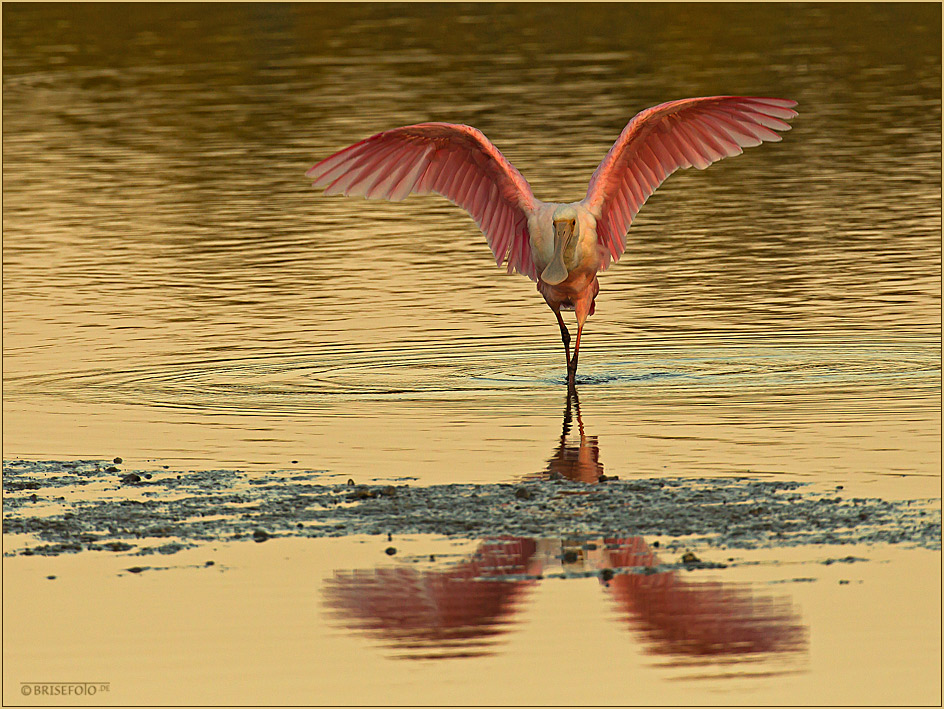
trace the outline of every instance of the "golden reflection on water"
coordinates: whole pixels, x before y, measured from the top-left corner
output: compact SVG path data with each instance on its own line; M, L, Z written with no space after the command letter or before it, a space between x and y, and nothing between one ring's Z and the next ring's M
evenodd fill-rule
M370 616L347 615L326 623L323 589L356 575L369 578L382 563L428 570L423 561L433 552L443 572L473 563L478 545L422 536L394 540L399 552L392 560L384 554L387 538L275 539L265 543L230 542L148 559L151 570L135 575L125 570L140 558L107 553L4 558L4 703L23 703L18 682L83 678L111 682L110 695L97 698L104 704L304 704L314 697L327 704L428 703L448 705L458 696L479 696L483 704L692 704L711 692L726 703L747 700L755 704L931 704L940 691L940 599L927 591L940 581L940 552L878 546L868 550L869 563L823 565L821 560L837 550L812 547L732 552L738 562L720 571L705 569L633 576L652 584L649 589L632 589L635 607L625 607L612 579L605 588L598 577L559 579L553 574L583 570L581 558L556 566L573 545L550 542L546 548L545 578L526 588L488 628L501 631L478 644L488 652L450 660L393 661L388 639L343 626L374 623ZM702 656L681 652L686 639L721 638L722 644L757 625L780 628L781 651ZM627 561L645 564L646 547L626 539L612 553L643 554ZM679 629L659 611L688 612L692 622ZM708 615L721 610L724 621L714 632ZM418 614L426 620L434 617L432 604ZM595 552L602 561L607 552L601 543ZM435 644L421 649L435 655Z
M424 120L452 120L478 125L546 199L575 199L626 121L639 109L670 98L727 91L795 97L802 111L784 142L669 179L636 217L626 257L604 275L597 311L587 325L581 389L594 408L597 435L608 438L610 473L777 471L792 475L937 474L940 391L940 9L928 6L715 6L529 5L489 8L351 6L134 7L11 5L4 8L4 450L6 456L158 459L196 466L276 467L304 455L348 473L369 468L411 474L399 449L412 446L419 479L443 482L454 469L491 481L534 471L534 454L557 424L562 373L555 324L529 281L494 269L483 238L467 215L435 195L395 204L322 197L302 175L315 160L382 128ZM579 31L550 54L543 40L564 18ZM379 432L372 452L346 443L351 428ZM697 41L679 29L687 24L724 35L724 41ZM536 436L517 436L520 420L536 427ZM695 447L650 443L700 439ZM887 26L908 28L889 40Z

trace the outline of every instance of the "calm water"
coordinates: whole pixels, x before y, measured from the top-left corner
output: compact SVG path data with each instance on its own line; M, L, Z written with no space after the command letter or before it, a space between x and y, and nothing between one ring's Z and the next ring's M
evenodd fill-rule
M128 465L266 470L297 467L368 480L412 476L420 483L504 482L548 470L565 449L565 371L556 323L530 281L495 268L483 236L463 211L434 195L394 204L320 195L303 176L314 162L377 131L408 123L439 119L476 125L515 163L541 200L574 201L626 122L642 108L673 98L726 92L797 99L799 115L781 143L754 148L705 170L677 172L646 203L630 231L626 256L601 277L601 293L581 347L581 425L605 474L621 476L765 474L895 497L940 495L941 161L941 11L939 5L348 5L128 6L3 4L3 458L124 458ZM939 574L904 581L939 592Z

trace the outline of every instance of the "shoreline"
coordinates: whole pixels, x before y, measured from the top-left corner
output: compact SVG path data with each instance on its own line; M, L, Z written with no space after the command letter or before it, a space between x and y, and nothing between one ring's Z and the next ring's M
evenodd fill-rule
M430 485L333 483L324 471L274 471L263 478L232 470L181 472L164 470L121 470L108 461L4 461L4 555L55 555L93 550L125 552L131 555L171 554L208 543L245 539L263 542L276 537L325 537L428 534L467 539L506 537L536 538L559 537L577 541L613 537L640 536L665 538L667 548L706 546L735 549L775 548L805 545L899 544L941 550L941 506L939 498L891 501L811 490L813 483L762 480L755 477L606 479L593 485L553 475L511 483Z

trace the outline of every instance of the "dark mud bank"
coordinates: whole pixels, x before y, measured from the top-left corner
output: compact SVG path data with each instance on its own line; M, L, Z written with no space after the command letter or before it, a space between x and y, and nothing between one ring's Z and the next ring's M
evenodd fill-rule
M560 479L485 485L458 484L434 486L330 484L331 477L321 472L278 471L256 478L237 471L171 472L166 470L124 471L103 461L12 461L4 463L4 534L26 535L6 545L6 555L47 555L94 550L142 554L168 554L204 543L245 539L260 542L279 536L318 537L363 534L429 534L466 538L501 536L591 538L634 535L669 537L693 543L732 548L776 547L803 544L893 543L941 549L940 500L887 501L813 492L802 483L741 478L692 479L686 478L611 480L592 485Z

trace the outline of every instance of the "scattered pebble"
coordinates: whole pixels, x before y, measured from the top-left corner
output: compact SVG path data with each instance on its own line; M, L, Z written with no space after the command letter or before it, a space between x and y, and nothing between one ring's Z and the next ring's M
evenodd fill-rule
M837 559L829 558L821 562L824 565L831 565L835 563L853 563L863 561L868 561L864 558L855 557L850 555L846 557Z
M561 558L564 563L574 563L579 559L578 554L572 550L568 550L564 552Z
M260 543L266 541L272 537L266 530L260 529L254 530L252 535L255 542Z
M121 484L139 484L142 480L141 476L135 473L132 473L127 475L122 476L120 480Z
M681 558L681 563L686 564L695 564L702 563L701 559L696 556L693 552L686 552Z
M49 580L55 580L57 577L54 575L50 575L46 577Z
M185 548L185 545L180 544L175 542L171 542L171 543L159 546L153 550L158 553L166 555L173 554Z
M119 464L123 463L123 459L120 457L116 457L112 460L115 464Z
M390 556L392 556L396 554L397 553L397 549L393 547L389 547L385 549L385 553Z
M143 567L136 566L126 569L131 573L138 574L143 572L147 567Z
M612 569L606 568L600 571L600 575L601 579L605 582L609 582L614 577L614 573Z
M121 472L119 468L115 466L110 466L105 469L105 472L112 473L114 473Z
M205 562L205 566L208 567L214 566L215 565L215 561L211 560L209 560Z
M530 490L524 487L520 487L516 489L514 494L517 499L530 500L533 496Z

